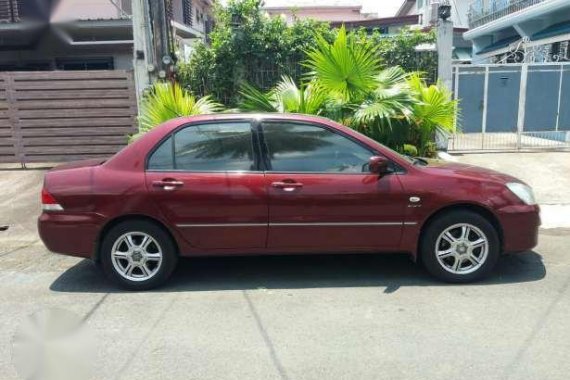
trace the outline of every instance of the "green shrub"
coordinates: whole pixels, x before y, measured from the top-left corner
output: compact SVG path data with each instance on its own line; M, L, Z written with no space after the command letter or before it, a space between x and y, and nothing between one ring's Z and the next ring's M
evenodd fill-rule
M280 17L272 18L267 17L261 8L262 0L230 0L226 7L217 6L215 10L216 24L210 36L210 45L198 44L189 61L185 63L180 63L178 69L178 77L181 84L197 96L209 95L230 107L236 106L240 100L239 92L242 82L248 82L263 90L271 89L284 75L291 77L297 82L306 71L300 63L305 57L304 51L315 44L316 35L332 41L333 33L328 24L312 20L297 21L289 27Z
M142 102L141 115L139 121L139 133L131 137L131 141L158 125L171 119L179 117L219 112L223 109L221 105L211 100L208 96L197 99L192 95L181 87L178 83L162 82L157 82L145 96Z

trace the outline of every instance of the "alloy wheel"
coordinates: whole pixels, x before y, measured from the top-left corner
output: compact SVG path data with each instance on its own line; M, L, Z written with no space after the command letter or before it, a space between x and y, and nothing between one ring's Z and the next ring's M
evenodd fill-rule
M489 248L489 241L485 234L476 226L466 223L458 223L447 228L441 233L436 241L435 250L437 261L445 270L451 273L461 275L472 273L481 267L485 262L488 256Z
M113 266L117 273L127 280L139 282L148 280L156 275L160 268L163 260L163 255L161 247L155 239L147 233L141 232L129 232L120 236L115 242L112 247L111 256Z

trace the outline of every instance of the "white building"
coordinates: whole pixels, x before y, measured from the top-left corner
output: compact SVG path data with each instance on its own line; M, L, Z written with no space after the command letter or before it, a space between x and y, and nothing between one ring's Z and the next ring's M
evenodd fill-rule
M525 61L530 62L570 61L570 0L475 0L470 4L469 22L470 30L464 34L465 38L473 42L475 52L474 61L482 63L494 63L501 62L508 63Z

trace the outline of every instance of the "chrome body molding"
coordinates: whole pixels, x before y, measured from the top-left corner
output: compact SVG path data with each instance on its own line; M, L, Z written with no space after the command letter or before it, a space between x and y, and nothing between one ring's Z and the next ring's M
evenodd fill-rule
M278 223L219 223L197 224L178 224L175 226L182 228L203 228L226 227L288 227L311 226L325 226L340 227L345 226L349 227L354 226L408 226L417 225L417 222L309 222L287 223Z
M267 227L268 223L211 223L209 224L179 224L175 225L178 227L185 228L201 228L206 227L204 228L213 227Z

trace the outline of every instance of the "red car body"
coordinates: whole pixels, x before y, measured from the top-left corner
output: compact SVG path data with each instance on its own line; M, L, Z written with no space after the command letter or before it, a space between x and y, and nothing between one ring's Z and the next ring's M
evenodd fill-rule
M478 167L451 163L439 163L417 166L380 144L350 129L324 118L296 115L229 115L206 115L172 120L154 129L107 160L89 160L61 165L46 173L44 188L64 209L59 211L44 211L39 218L39 234L49 250L63 254L96 259L101 239L110 227L129 218L142 218L152 220L166 228L175 242L180 256L266 254L403 252L415 257L422 230L429 220L443 211L459 207L471 209L485 216L496 228L499 234L502 252L516 252L531 249L537 244L537 233L540 222L538 205L526 205L504 185L509 182L521 182L509 176ZM188 124L232 120L244 121L265 120L286 120L319 125L336 131L368 147L404 169L400 172L382 176L372 174L275 173L263 171L233 172L159 172L145 170L147 157L159 141L176 129ZM168 192L155 184L165 180L176 180L181 186ZM286 192L279 183L302 182L302 188Z

